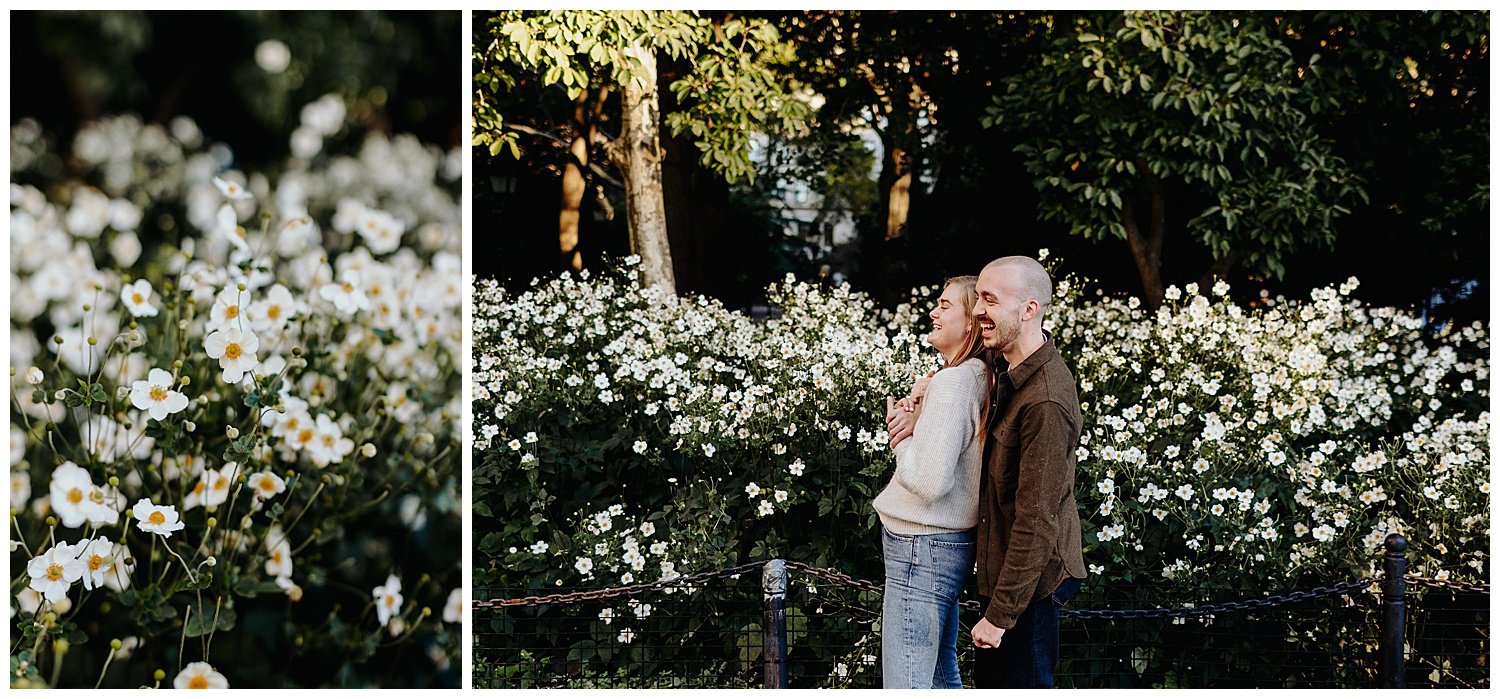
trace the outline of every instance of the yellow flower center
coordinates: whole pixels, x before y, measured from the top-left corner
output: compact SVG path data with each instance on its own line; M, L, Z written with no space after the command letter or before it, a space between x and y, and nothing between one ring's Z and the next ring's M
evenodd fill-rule
M138 304L142 304L145 300L143 295L138 292L132 293L132 299L133 303Z
M105 502L105 494L100 490L94 490L89 493L89 498L93 503L101 505Z
M342 282L341 286L344 292L348 293L353 291L354 287L352 283L346 281Z
M227 307L226 306L225 314L227 319L233 319L237 317L239 313L238 305L232 305Z
M149 522L154 525L163 525L166 521L165 515L160 511L153 511L148 517Z
M46 577L49 581L58 581L63 579L63 569L61 565L55 563L47 566Z
M298 441L305 444L312 441L314 434L313 430L309 429L304 429L298 433L297 437Z
M150 388L149 397L152 401L164 401L168 395L168 391L164 386L154 385Z
M227 488L228 483L228 479L221 474L216 479L213 486L214 490L223 490Z
M381 287L377 285L371 288L367 293L367 295L373 297L377 297L381 295L382 291Z
M385 602L386 606L390 607L395 605L396 601L394 595L388 593L385 597Z
M266 312L268 318L273 319L278 319L281 315L281 307L278 305L271 305Z
M278 550L272 553L271 558L273 562L280 563L282 560L283 556L282 552Z
M104 566L104 558L96 554L90 557L87 564L90 570L98 571Z
M268 476L261 479L259 486L261 490L269 492L274 491L276 486L275 481L270 477Z
M195 485L193 490L193 494L201 495L205 487L205 483L200 480Z
M335 438L331 435L322 435L322 441L325 446L331 447L335 442Z
M79 488L73 488L67 492L67 500L71 503L75 505L83 501L84 494Z
M208 689L208 679L203 675L195 675L189 680L188 687L190 689Z
M237 343L228 343L225 348L224 357L231 360L237 360L241 355L242 351L240 345Z

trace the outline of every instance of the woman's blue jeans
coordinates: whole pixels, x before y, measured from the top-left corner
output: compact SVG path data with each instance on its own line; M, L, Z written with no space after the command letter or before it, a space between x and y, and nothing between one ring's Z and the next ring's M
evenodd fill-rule
M881 527L886 576L882 623L882 657L883 685L887 688L962 688L956 649L959 627L959 599L965 580L974 572L975 538L973 531L927 535L905 535L893 533Z

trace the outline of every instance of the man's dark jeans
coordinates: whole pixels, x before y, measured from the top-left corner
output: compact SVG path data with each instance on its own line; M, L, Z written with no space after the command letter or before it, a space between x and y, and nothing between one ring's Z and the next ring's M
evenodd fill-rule
M975 649L973 681L976 688L1052 688L1059 650L1059 609L1072 599L1081 586L1082 580L1077 578L1065 578L1051 595L1032 603L1017 619L1016 625L1005 632L998 649ZM989 598L980 596L981 609L988 608Z

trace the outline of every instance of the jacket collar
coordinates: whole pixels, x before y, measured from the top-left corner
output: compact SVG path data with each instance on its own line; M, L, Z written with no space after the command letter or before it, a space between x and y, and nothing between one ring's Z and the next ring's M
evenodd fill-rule
M1018 365L1001 369L1001 375L1007 379L1012 389L1018 389L1023 385L1043 366L1060 355L1050 334L1043 331L1045 340L1043 345L1036 350ZM1002 355L1000 363L1004 368L1005 363Z

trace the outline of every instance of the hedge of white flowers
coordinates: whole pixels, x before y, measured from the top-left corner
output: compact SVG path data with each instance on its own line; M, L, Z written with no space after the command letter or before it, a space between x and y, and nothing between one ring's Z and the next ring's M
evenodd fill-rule
M331 95L303 109L297 154L269 175L239 172L228 146L209 143L186 116L161 126L123 115L87 125L64 153L29 119L11 128L11 501L12 683L17 686L243 686L452 684L460 639L458 361L463 293L457 189L460 158L404 136L364 133L347 122L343 100Z
M918 290L913 304L886 313L848 288L824 288L790 280L769 289L779 316L759 324L706 298L674 298L640 286L629 263L619 272L538 281L517 295L486 279L476 282L474 378L476 586L613 586L656 580L766 557L785 557L879 579L878 524L869 503L889 479L893 465L883 429L883 395L898 395L939 360L922 342L935 289ZM1427 333L1411 312L1360 304L1355 281L1315 291L1307 301L1264 298L1247 308L1228 299L1229 286L1169 288L1164 308L1150 313L1136 299L1083 295L1085 282L1064 277L1046 325L1077 375L1085 417L1076 490L1085 523L1086 560L1096 581L1123 580L1201 590L1280 590L1371 575L1388 532L1410 537L1414 573L1480 581L1487 575L1489 511L1488 327L1482 323Z

